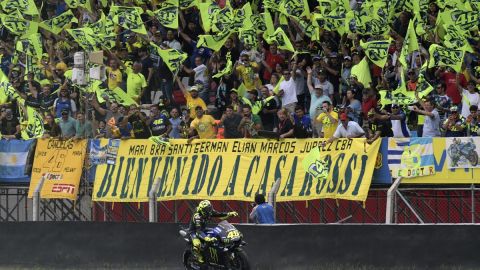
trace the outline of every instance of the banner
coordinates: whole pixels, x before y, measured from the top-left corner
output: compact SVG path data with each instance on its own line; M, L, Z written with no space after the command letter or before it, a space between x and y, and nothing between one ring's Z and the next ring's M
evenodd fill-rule
M102 46L102 40L97 39L97 38L92 29L87 27L83 27L85 28L70 29L66 29L66 30L74 39L78 44L81 47L85 50L90 52L99 50Z
M225 31L218 33L214 35L200 35L198 36L199 38L197 43L197 47L206 47L211 49L214 51L219 51L226 41L230 36L233 32L229 31L230 30L225 30Z
M0 4L3 10L6 14L10 14L16 11L20 12L21 14L34 15L38 15L39 13L34 0L2 0Z
M18 35L24 37L34 34L38 32L38 26L39 26L37 22L29 21L24 19L21 14L17 13L16 15L10 15L0 14L0 18L3 26L9 30L11 32L16 35Z
M30 178L28 172L27 163L30 152L33 154L34 150L34 140L0 140L0 182L28 182Z
M372 177L377 155L382 140L376 140L371 144L367 144L365 139L347 140L342 141L352 145L343 149L335 149L335 151L325 151L325 147L317 147L312 149L302 162L304 170L309 173L317 184L316 195L320 198L342 199L362 201L366 201ZM357 168L357 162L362 162L361 167Z
M85 9L91 12L92 12L91 3L90 5L90 0L65 0L66 3L69 8L78 8L80 7Z
M328 181L319 181L313 178L303 169L302 161L310 150L320 145L323 140L310 139L273 141L267 140L195 140L188 144L186 140L171 139L170 146L163 144L156 144L148 140L121 140L115 165L102 164L96 166L93 200L115 202L148 202L148 193L157 178L161 179L157 195L160 201L190 199L230 200L253 201L255 194L267 194L277 178L282 180L276 201L288 201L309 200L330 197L345 199L364 200L369 187L377 153L380 145L380 140L371 145L365 144L365 139L342 139L326 145L321 151L330 168ZM108 140L102 138L99 148L107 145Z
M83 169L87 140L68 140L46 139L38 139L36 148L28 197L32 198L34 191L43 175L45 175L46 179L40 194L41 199L65 199L76 200L81 176Z
M416 138L389 138L388 147L388 162L392 177L396 178L399 177L408 178L435 174L433 148L433 143L432 138Z
M391 184L392 182L392 178L388 164L388 138L384 137L385 138L381 138L381 144L379 152L377 155L377 157L375 165L375 169L373 175L372 184Z
M459 168L455 169L455 168L450 169L448 163L448 149L446 145L446 138L433 138L434 163L435 173L434 175L424 176L404 179L401 183L410 184L463 184L480 183L480 170L476 169L468 168Z
M472 137L466 138L445 138L446 142L448 158L448 168L480 168L479 160L480 150L480 137Z

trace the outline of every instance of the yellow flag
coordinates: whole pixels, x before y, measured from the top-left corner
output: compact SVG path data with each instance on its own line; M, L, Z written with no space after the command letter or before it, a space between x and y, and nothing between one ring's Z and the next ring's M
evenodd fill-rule
M205 32L206 33L210 32L212 23L213 23L214 18L219 11L220 11L220 7L218 5L211 3L200 3L199 6L200 15L202 23L202 26Z
M281 77L274 88L273 91L276 94L278 94L280 90L280 85L284 80L285 82L285 80L284 76L281 76Z
M351 70L351 74L356 76L359 82L361 82L364 86L366 88L370 87L370 83L372 82L371 77L369 65L366 59L366 57L365 57L356 65L352 66Z
M430 59L428 67L430 68L434 67L443 66L450 67L457 72L461 72L461 68L465 52L465 51L461 50L457 50L446 48L436 44L432 44L429 49Z
M99 50L102 46L101 40L97 39L97 37L93 32L91 28L85 27L84 28L70 29L66 29L66 30L83 49L87 51L95 51Z
M96 40L99 40L102 48L105 48L110 49L114 47L116 42L117 36L114 24L112 20L107 20L107 19L104 13L102 11L101 16L101 18L94 23L90 24L89 24L84 28L89 28L93 31L91 32L96 34Z
M150 43L151 48L159 55L170 70L173 74L177 73L182 63L188 58L187 54L177 50L173 49L165 49L167 50L162 49L153 43Z
M376 65L382 68L384 67L387 61L388 55L388 50L391 43L392 39L388 39L390 40L376 40L368 42L366 42L360 41L360 45L364 50L367 57Z
M404 40L401 52L399 59L400 62L405 69L409 69L407 61L409 55L413 52L419 50L419 47L412 20L410 20L408 28L407 33Z
M95 90L96 95L99 102L100 103L106 102L105 101L104 96L107 95L110 101L114 101L118 103L123 105L128 106L135 104L137 104L127 93L120 88L118 87L112 90L107 89L103 89L99 87L96 87Z
M225 75L227 75L231 74L233 68L233 64L231 58L231 54L229 51L226 56L226 64L225 68L220 71L216 74L211 77L214 78L219 78Z
M269 44L271 44L275 42L277 43L279 49L287 50L292 52L296 52L291 42L288 37L285 33L282 28L277 28L273 34L271 35L264 33L264 37L265 41Z
M17 101L20 119L21 131L21 137L25 140L37 138L41 138L44 133L44 128L42 115L33 108L29 106L25 105L25 101L23 99L19 98Z
M447 9L438 14L438 19L440 19L446 24L453 24L461 30L465 32L474 29L478 29L478 22L480 18L479 12L473 11L465 11L457 9Z
M72 23L78 23L78 19L75 16L71 10L69 10L56 17L49 20L44 21L38 25L41 27L57 35L64 29L69 27L68 26Z
M265 29L264 35L273 35L275 31L275 30L272 18L270 12L266 11L263 13L265 25L266 31Z
M233 33L227 30L226 32L222 32L216 35L199 35L199 39L197 43L197 47L206 47L211 49L215 51L219 51L229 37L229 36Z
M39 13L34 1L35 0L3 0L0 4L3 10L6 14L12 14L12 13L17 11L21 13L21 14L34 15L38 15Z
M179 5L181 9L187 9L192 7L198 5L197 0L179 0Z
M179 5L178 0L169 0L164 2L163 2L159 8L153 12L149 10L147 11L148 15L153 16L164 26L168 28L177 29L178 27L178 11Z
M242 97L245 96L245 95L247 91L247 90L244 84L242 82L241 84L238 88L237 91L238 97Z
M297 18L301 18L304 13L305 10L303 4L303 0L302 2L295 0L282 0L278 6L278 11L283 14L283 15Z
M456 26L452 24L443 24L442 26L444 30L444 35L439 36L442 38L444 46L451 49L452 49L468 51L473 53L474 51L470 45L464 33L462 33L460 29Z
M141 17L140 15L143 13L143 9L139 7L114 6L113 6L110 9L109 17L111 17L114 23L118 24L124 28L140 34L147 35L147 32Z
M16 51L27 54L28 55L37 57L38 59L42 57L43 51L41 40L41 36L40 33L35 33L19 40L17 42L15 47Z
M242 42L243 44L250 45L254 48L257 46L257 31L254 29L245 29L241 28L239 32L239 38Z
M18 13L14 15L10 15L0 14L0 18L3 26L9 30L12 33L19 36L24 37L34 34L38 32L38 26L39 26L37 22L25 20L21 15L21 14Z
M65 0L65 2L69 8L78 8L80 7L85 9L91 12L92 12L91 3L90 5L90 0Z
M0 104L3 104L8 102L9 101L16 100L19 96L14 88L9 81L8 77L4 74L2 70L0 68Z

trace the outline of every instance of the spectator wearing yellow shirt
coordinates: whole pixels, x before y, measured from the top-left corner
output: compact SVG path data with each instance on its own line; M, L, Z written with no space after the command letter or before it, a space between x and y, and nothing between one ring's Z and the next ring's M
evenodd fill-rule
M109 68L108 66L106 70L107 74L107 79L108 89L112 90L120 86L123 80L122 77L122 73L120 69L119 70L119 65L117 61L115 59L111 59L109 63Z
M258 87L256 86L261 84L258 74L258 70L259 68L257 63L249 60L249 55L246 53L242 53L240 60L236 62L235 66L235 70L238 76L241 80L248 91L254 90Z
M186 100L186 104L189 111L189 114L191 118L195 118L196 114L196 107L200 107L204 110L208 109L203 99L200 98L198 94L198 90L197 86L193 86L187 91L185 87L178 77L176 79L178 85L180 89L184 95Z
M324 101L322 104L322 113L316 118L316 122L321 123L323 131L323 138L331 138L335 132L337 128L338 124L338 113L334 111L333 112L333 107L331 103L328 101Z
M216 132L217 134L216 127L217 125L215 120L212 116L204 114L204 109L200 106L195 107L196 117L191 123L190 126L190 134L194 134L194 130L195 131L199 134L190 138L190 139L194 138L207 139L211 139L216 138Z
M116 55L112 53L111 55L122 67L126 71L127 77L127 94L139 104L140 98L148 85L146 80L143 74L141 73L142 69L142 63L138 61L134 61L132 68L126 66L125 63L120 60Z

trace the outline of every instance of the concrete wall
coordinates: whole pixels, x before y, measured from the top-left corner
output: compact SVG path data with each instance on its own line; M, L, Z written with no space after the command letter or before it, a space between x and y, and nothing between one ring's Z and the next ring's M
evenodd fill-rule
M480 267L477 252L480 247L480 227L472 225L309 225L258 226L243 225L238 227L244 234L249 246L245 248L255 269L383 269L393 267L397 269L463 269L467 267L473 269ZM69 268L92 268L103 267L115 269L123 268L150 269L181 269L181 257L185 242L177 234L179 224L120 223L61 222L21 223L0 223L0 267L35 267L64 269Z

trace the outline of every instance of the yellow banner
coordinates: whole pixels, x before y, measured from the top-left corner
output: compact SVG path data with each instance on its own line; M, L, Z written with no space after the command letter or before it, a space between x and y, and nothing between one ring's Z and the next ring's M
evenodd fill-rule
M276 179L282 179L277 197L277 201L291 201L333 198L364 200L367 194L381 140L371 145L366 144L364 139L346 139L338 140L322 148L323 158L331 165L328 181L318 181L303 169L302 162L310 150L320 145L322 141L315 139L274 141L270 140L243 140L195 140L189 145L186 140L170 140L170 145L154 143L148 140L121 140L119 148L111 156L110 162L106 161L97 166L93 195L93 201L126 202L148 202L148 193L154 184L156 179L160 179L157 195L159 201L190 199L230 200L253 201L255 194L267 194ZM99 149L106 147L109 141L103 138L99 145Z
M60 199L65 199L76 200L81 176L83 168L86 149L87 140L81 140L75 141L71 140L65 141L54 139L38 139L36 148L28 197L31 198L42 176L45 175L46 179L40 194L41 198Z
M433 146L435 162L435 174L433 175L417 177L414 178L402 179L402 183L409 184L463 184L480 183L480 169L449 169L448 162L448 157L446 143L446 138L433 138Z

